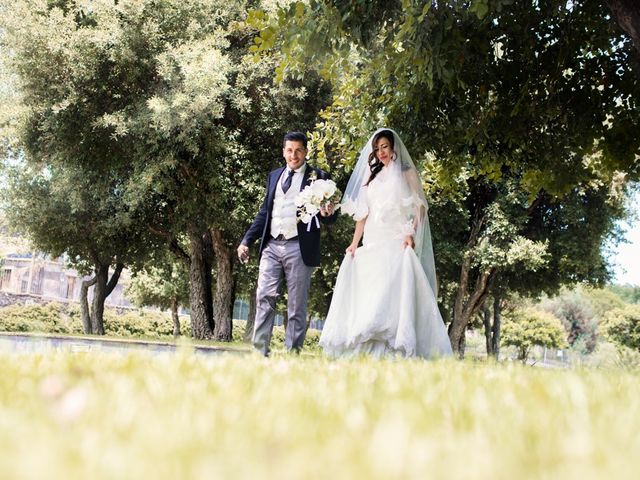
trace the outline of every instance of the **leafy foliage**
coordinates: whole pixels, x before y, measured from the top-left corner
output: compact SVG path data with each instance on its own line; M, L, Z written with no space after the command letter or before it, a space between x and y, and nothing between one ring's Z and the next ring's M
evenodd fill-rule
M564 291L555 298L542 301L541 308L560 319L567 333L567 340L570 345L575 347L580 346L584 347L586 353L592 353L596 347L598 334L598 318L594 310L593 304L587 296L579 289L572 291Z
M2 200L5 205L7 218L18 232L27 235L38 249L56 257L64 254L71 265L84 274L90 274L96 264L112 264L119 262L134 266L140 263L154 246L153 238L149 235L145 225L138 221L142 213L130 209L123 200L120 181L116 175L111 175L103 172L98 176L82 167L39 167L31 163L20 162L5 169L7 183L2 191Z
M516 347L519 353L518 358L524 362L526 361L530 351L533 346L540 346L550 348L564 348L566 344L565 337L565 332L559 319L553 315L540 310L528 308L530 309L515 310L506 315L502 333L502 341L504 345L508 345Z
M640 303L640 286L622 285L611 285L609 288L612 292L620 297L627 302L632 303Z
M165 310L171 308L174 301L179 305L188 306L189 300L189 294L188 273L182 264L169 257L164 262L157 265L150 264L143 269L135 273L127 286L126 294L136 306L154 306Z
M605 335L618 345L640 352L640 306L636 305L628 305L623 308L614 309L605 314L602 330Z
M79 319L79 313L77 308L69 308L57 303L50 303L46 305L32 305L22 306L14 305L0 308L0 330L8 332L36 332L66 334L82 334L82 324Z
M83 334L78 306L68 305L52 302L45 305L30 305L24 306L16 305L0 308L0 330L10 332L28 332L70 334ZM143 311L119 313L108 308L105 313L105 335L110 336L133 338L139 337L156 338L171 336L173 332L173 324L168 315L158 312L147 312Z
M258 45L257 51L264 51L277 44L274 34L283 42L282 72L296 74L303 63L326 66L341 90L328 114L346 115L347 133L361 127L359 138L366 138L373 121L386 121L404 132L413 132L406 142L412 151L432 151L444 161L445 179L454 180L460 170L470 168L472 175L488 175L494 180L515 167L526 168L522 183L533 196L542 188L553 194L566 193L577 178L588 180L596 170L636 170L637 139L630 144L623 139L624 131L637 125L638 86L630 41L608 20L606 11L591 2L548 1L542 9L533 4L507 0L491 2L475 2L471 9L463 2L383 1L360 3L321 0L307 5L298 2L276 15L253 16L254 24L270 37ZM359 111L368 119L357 123L348 114ZM475 159L469 167L468 154Z
M630 302L619 295L611 285L602 288L582 287L578 286L576 290L581 292L584 297L589 301L597 322L600 323L605 313L613 309L623 307Z
M83 333L78 307L52 302L45 305L16 305L0 308L0 331L7 332L26 332L50 334L73 334L78 335ZM110 337L168 340L173 339L174 327L170 316L165 313L146 310L141 310L121 312L108 308L105 312L105 336ZM318 344L320 335L319 330L309 330L305 338L304 347L304 352L319 352ZM273 331L272 346L276 351L285 351L285 331L283 326L276 326ZM236 343L243 343L244 321L235 320L232 341ZM187 336L191 335L190 324L185 324L183 333Z

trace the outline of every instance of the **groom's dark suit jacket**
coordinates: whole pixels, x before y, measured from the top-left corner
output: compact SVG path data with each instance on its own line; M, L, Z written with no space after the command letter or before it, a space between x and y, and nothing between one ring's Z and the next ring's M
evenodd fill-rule
M245 234L241 243L250 247L260 237L260 243L259 255L261 255L265 247L272 238L270 234L271 226L272 210L277 186L285 167L281 167L273 171L268 175L266 196L259 211L250 227ZM308 266L318 266L320 262L320 230L314 218L308 231L308 225L301 221L297 223L298 239L304 264ZM311 183L310 177L313 171L318 179L330 179L329 174L311 166L307 163L300 190ZM337 212L330 216L322 217L319 213L317 216L322 223L331 224L336 221Z

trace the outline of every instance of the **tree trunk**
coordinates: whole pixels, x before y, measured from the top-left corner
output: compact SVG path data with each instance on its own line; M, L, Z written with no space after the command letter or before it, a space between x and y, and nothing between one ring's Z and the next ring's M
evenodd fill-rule
M452 322L449 328L449 335L453 351L460 358L464 357L465 335L466 328L471 319L482 307L488 295L495 271L491 269L479 273L472 293L468 295L472 264L473 258L470 253L478 241L480 232L486 220L486 216L480 216L480 210L477 210L474 219L461 268L459 283L454 305Z
M80 305L81 317L83 328L85 334L92 334L93 332L88 302L88 293L89 287L93 286L97 282L97 277L95 276L89 280L83 280L81 285L80 294Z
M193 339L211 339L213 335L211 327L212 320L209 313L211 310L208 305L208 301L211 296L207 291L208 286L207 281L207 266L205 258L204 243L204 236L193 226L189 230L189 251L190 261L189 270L190 292L190 311Z
M492 348L493 354L496 360L499 360L500 345L501 327L501 304L500 299L497 295L494 299L493 314L492 339Z
M180 336L180 322L178 312L178 307L179 305L177 297L174 297L171 302L171 312L173 323L173 336L176 337Z
M487 356L494 356L492 337L492 324L491 320L492 316L491 312L488 306L484 305L482 310L486 348Z
M256 298L257 292L257 285L256 285L249 297L249 310L243 338L244 342L251 342L252 340L255 321L257 302Z
M203 236L203 247L204 251L203 256L205 264L205 285L207 316L211 332L214 332L215 324L214 318L213 293L213 266L214 260L213 239L210 230L207 230Z
M110 295L117 284L124 265L118 262L110 280L108 274L109 268L109 264L97 264L95 270L96 274L95 276L96 280L93 293L93 298L91 315L92 333L99 335L104 335L104 306L106 298Z
M527 347L520 347L518 355L518 359L521 360L523 364L526 364L528 357L529 352L529 348Z
M465 358L464 357L466 350L466 327L465 327L458 343L458 353L460 357L461 358Z
M640 3L636 0L606 0L605 2L609 7L615 20L622 30L627 33L631 39L639 57L640 57Z
M235 282L233 274L233 264L234 252L232 248L225 239L221 230L217 229L212 229L213 250L214 250L216 265L216 290L213 304L215 329L214 334L214 340L229 342L232 338L232 317L234 300Z
M95 268L95 274L96 282L93 291L93 297L91 313L92 334L104 335L104 324L103 320L104 310L104 303L106 298L106 294L108 277L108 273L109 265L97 264Z
M464 336L467 326L473 317L483 306L486 299L489 294L495 273L494 269L490 269L479 274L473 291L465 302L460 300L461 306L454 308L454 316L449 333L450 338L453 350L461 359L464 355ZM459 290L456 305L461 295ZM462 289L462 281L457 288Z
M483 306L483 316L485 335L487 354L489 356L493 356L497 361L499 358L500 336L501 328L501 304L499 296L495 296L493 303L493 311L487 306Z
M458 285L458 289L454 305L452 321L449 328L449 335L453 351L459 355L459 350L460 340L465 330L467 321L463 318L464 306L464 301L467 292L471 265L471 260L468 255L462 262L460 278Z

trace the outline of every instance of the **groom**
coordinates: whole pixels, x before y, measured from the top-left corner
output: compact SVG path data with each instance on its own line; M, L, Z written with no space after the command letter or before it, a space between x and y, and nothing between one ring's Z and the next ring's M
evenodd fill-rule
M283 156L287 165L273 171L268 175L266 196L260 209L252 224L245 234L237 251L239 259L244 262L249 259L249 247L260 237L260 260L256 302L256 313L253 340L254 347L265 356L269 355L271 339L275 315L275 306L283 276L288 289L288 322L286 330L285 345L289 351L298 352L302 348L307 328L307 302L312 272L320 263L320 225L313 218L309 225L298 221L295 200L298 193L311 182L311 178L328 179L329 174L306 164L307 138L302 132L289 132L283 138ZM325 224L333 224L337 217L331 204L320 210L320 221Z

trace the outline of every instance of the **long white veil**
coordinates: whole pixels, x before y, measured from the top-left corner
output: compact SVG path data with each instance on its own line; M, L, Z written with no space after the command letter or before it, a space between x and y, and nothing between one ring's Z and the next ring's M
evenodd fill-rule
M406 222L412 226L414 232L415 252L421 263L435 297L437 299L437 284L433 251L428 215L428 206L421 180L415 165L404 144L396 132L387 128L380 128L373 133L362 150L345 190L341 203L342 211L352 216L357 220L366 216L366 190L365 186L371 173L368 161L373 148L372 142L375 135L384 130L393 132L394 142L395 159L390 169L398 178L400 187L395 194L394 202L403 207L406 217Z

